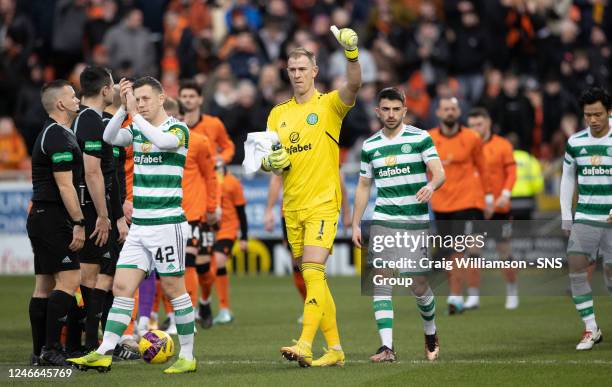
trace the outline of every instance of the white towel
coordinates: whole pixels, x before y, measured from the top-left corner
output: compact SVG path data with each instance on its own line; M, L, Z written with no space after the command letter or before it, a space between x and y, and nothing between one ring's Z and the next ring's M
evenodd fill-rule
M277 132L271 131L266 131L264 132L257 132L249 133L244 144L245 157L242 164L246 174L252 174L260 170L262 158L268 155L272 150L272 146L277 143L279 143L279 140Z

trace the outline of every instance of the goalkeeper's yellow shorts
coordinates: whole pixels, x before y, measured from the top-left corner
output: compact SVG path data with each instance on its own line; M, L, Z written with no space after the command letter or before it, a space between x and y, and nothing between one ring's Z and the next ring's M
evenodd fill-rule
M337 224L339 216L338 204L334 201L330 201L314 207L302 210L290 211L284 210L288 242L292 253L293 258L298 258L303 256L304 246L314 246L323 247L330 250L331 253L337 230Z

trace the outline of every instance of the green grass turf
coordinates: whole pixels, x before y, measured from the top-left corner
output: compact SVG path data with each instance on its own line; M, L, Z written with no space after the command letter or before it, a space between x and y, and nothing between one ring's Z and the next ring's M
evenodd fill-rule
M441 358L436 364L424 362L422 324L413 299L406 297L395 297L395 341L399 362L394 364L370 364L366 360L379 346L370 297L361 297L358 278L330 278L330 285L336 301L341 338L348 359L344 369L302 369L281 359L278 349L300 335L296 319L301 313L301 303L289 277L232 277L231 300L236 319L234 323L199 332L196 337L195 353L198 360L198 373L185 375L165 375L161 372L166 365L148 365L141 361L114 363L110 373L100 375L95 371L79 372L67 382L87 386L154 385L179 386L198 385L382 385L585 385L589 386L610 385L612 372L612 340L605 341L589 352L577 353L574 348L584 328L569 297L522 297L520 309L510 312L503 309L503 297L482 297L481 309L458 316L447 316L444 310L445 298L438 298L437 322L441 345ZM33 281L31 277L2 277L0 334L3 344L0 354L0 384L7 383L7 367L26 366L31 350L29 323L27 312ZM612 298L596 297L595 308L599 324L605 334L612 334ZM324 341L318 336L314 346L316 357L321 354ZM20 382L40 385L44 381Z

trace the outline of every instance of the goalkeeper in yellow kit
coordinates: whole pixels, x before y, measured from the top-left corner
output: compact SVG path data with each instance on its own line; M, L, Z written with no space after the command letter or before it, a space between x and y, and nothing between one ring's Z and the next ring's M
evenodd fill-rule
M281 348L281 352L286 359L298 362L302 367L343 365L345 360L338 333L335 304L326 280L325 263L334 243L341 200L339 165L339 137L342 120L354 104L357 93L361 85L361 69L358 61L357 34L349 28L338 29L333 25L332 32L344 49L347 60L347 81L341 88L327 93L322 93L315 89L314 80L318 72L315 55L303 48L297 48L289 53L287 70L293 90L293 98L275 106L268 117L267 130L277 132L282 147L278 147L262 160L262 169L283 175L283 206L285 215L288 241L294 259L300 261L307 292L304 307L302 334L295 345ZM329 348L321 358L313 360L312 341L320 327Z

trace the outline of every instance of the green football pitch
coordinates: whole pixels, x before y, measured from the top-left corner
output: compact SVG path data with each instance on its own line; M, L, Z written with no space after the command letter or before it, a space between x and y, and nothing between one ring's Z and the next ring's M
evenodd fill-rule
M612 384L612 342L606 334L612 335L612 297L595 297L595 312L606 339L589 352L579 353L573 350L584 328L569 297L522 297L519 309L512 311L503 310L504 297L482 297L480 309L457 316L447 316L443 307L445 298L438 298L437 323L441 346L440 361L433 363L424 361L422 324L413 299L408 297L395 297L395 326L394 339L399 361L392 364L370 364L367 359L379 346L370 297L360 296L359 278L330 278L330 285L336 301L340 332L347 359L345 368L303 369L282 359L277 350L299 336L299 327L296 320L301 313L301 303L290 277L231 277L231 302L236 319L232 324L199 331L196 337L195 353L198 360L198 373L183 375L165 375L161 372L166 365L149 365L141 361L115 362L110 373L75 371L75 376L66 380L31 380L18 382L7 378L8 369L27 365L31 348L28 314L28 302L34 281L32 277L1 277L0 335L3 345L0 355L0 384L21 384L76 383L83 386L161 385L168 386L207 385L241 386L248 385L331 385L399 385L403 386L472 385L565 385L608 386ZM315 356L321 355L324 343L320 335L314 344Z

